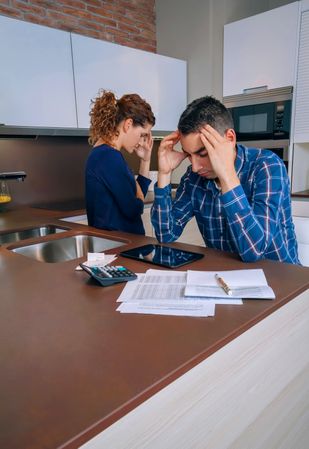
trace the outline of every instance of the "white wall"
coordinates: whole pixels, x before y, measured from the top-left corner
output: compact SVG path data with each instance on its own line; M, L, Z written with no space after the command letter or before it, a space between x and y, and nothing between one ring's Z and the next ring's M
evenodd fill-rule
M157 30L157 49L158 53L177 58L188 60L188 101L210 93L220 99L222 98L223 29L225 24L290 3L293 0L170 0L156 0Z

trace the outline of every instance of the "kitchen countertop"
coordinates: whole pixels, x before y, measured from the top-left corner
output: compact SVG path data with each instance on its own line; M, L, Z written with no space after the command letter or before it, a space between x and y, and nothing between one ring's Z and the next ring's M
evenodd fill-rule
M294 198L304 198L309 199L309 189L306 190L297 192L291 194L291 197Z
M0 247L1 300L0 305L1 383L2 395L0 440L2 447L11 449L72 448L77 447L104 429L241 334L286 304L309 287L309 269L270 261L247 264L243 263L235 255L205 248L197 249L206 255L203 259L181 269L216 270L250 268L263 268L269 283L277 294L274 301L246 300L243 306L216 306L216 317L198 318L121 314L115 311L117 298L123 288L121 284L105 288L100 287L83 272L74 271L81 259L53 264L40 262L10 251L16 244L8 244ZM0 232L45 224L63 224L58 218L81 213L40 210L26 207L0 214ZM127 248L155 241L151 238L123 233L102 231L86 226L66 222L69 236L83 232L123 241ZM144 272L150 265L119 257L116 261L137 272ZM196 250L197 247L176 243L176 247ZM108 253L122 252L123 246ZM58 239L59 235L52 235L49 239Z

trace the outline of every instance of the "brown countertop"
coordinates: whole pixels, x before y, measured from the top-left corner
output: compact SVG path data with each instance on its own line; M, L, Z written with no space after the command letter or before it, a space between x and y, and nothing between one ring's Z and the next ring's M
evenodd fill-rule
M55 264L42 263L8 250L13 244L0 247L1 300L0 305L1 387L0 435L1 447L9 449L76 448L227 343L286 303L309 287L309 268L267 261L251 264L242 263L235 255L204 248L198 248L206 255L203 259L181 269L218 270L248 268L263 268L269 283L277 294L274 301L263 300L245 301L243 306L217 305L215 317L199 318L120 314L116 310L116 299L123 288L121 284L105 288L99 286L84 273L73 270L81 259ZM20 228L42 224L63 224L56 219L66 215L62 213L25 208L0 214L0 231ZM95 230L89 227L66 222L70 235L83 232L124 240L129 248L155 240L150 238L128 234ZM118 262L137 272L144 272L150 265L119 257ZM188 249L197 249L183 244L173 244ZM125 247L119 247L109 253L120 252Z
M301 198L305 198L309 199L309 189L306 190L297 192L291 194L291 197L294 198L300 197Z

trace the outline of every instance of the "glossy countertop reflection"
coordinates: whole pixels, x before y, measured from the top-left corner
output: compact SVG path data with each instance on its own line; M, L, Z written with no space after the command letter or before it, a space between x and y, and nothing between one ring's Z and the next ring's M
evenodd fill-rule
M215 317L202 318L125 314L117 313L117 299L123 288L123 283L103 288L83 272L74 270L83 258L57 263L45 263L13 252L14 244L5 244L0 247L0 280L1 284L0 325L2 407L0 413L2 448L54 449L60 447L68 449L76 448L107 427L235 338L291 300L309 287L309 268L305 268L266 260L250 264L243 263L235 254L174 242L174 247L203 253L205 258L179 269L216 270L251 268L263 268L268 282L275 292L276 300L246 300L242 306L217 305ZM63 225L59 218L73 213L29 208L21 208L0 214L0 232L45 225ZM83 234L121 241L123 245L106 252L111 254L156 241L152 238L126 233L103 231L84 225L66 222L66 237ZM145 263L118 257L115 264L123 265L135 272L145 272L150 266ZM30 240L32 242L63 237L62 233Z

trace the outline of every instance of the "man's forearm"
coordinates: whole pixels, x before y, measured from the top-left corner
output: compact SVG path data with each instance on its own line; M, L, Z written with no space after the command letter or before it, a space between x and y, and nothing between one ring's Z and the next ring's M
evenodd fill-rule
M158 173L158 182L157 180L158 186L159 188L163 188L170 184L171 182L171 173L166 174L160 173L160 170Z
M222 197L222 202L226 215L229 224L230 232L233 237L234 242L238 249L238 253L244 262L252 262L262 258L267 247L272 234L272 228L270 218L266 218L268 215L265 210L265 222L260 222L255 213L253 208L249 203L247 198L241 186L237 186L236 188L229 191Z
M223 194L231 190L232 190L239 185L240 185L240 181L236 173L235 174L227 175L223 178L225 179L220 179L220 183L222 194Z
M172 206L171 193L170 186L165 190L160 191L160 186L155 187L155 199L153 205L151 209L151 221L154 228L156 237L159 242L166 242L173 241L177 239L177 237L172 236L170 225L173 221L169 218Z

